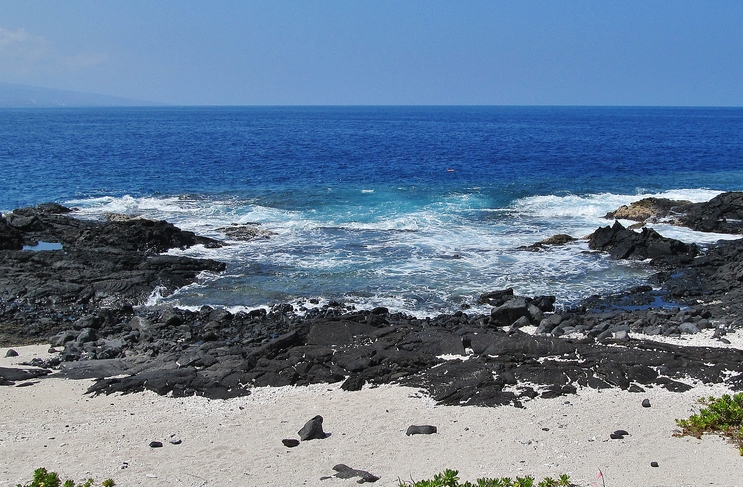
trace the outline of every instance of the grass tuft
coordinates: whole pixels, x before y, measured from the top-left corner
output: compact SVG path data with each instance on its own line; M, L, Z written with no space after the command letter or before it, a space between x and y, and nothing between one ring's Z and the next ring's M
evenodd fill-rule
M61 480L56 472L49 472L44 468L39 468L34 471L32 482L24 486L17 484L17 487L60 487ZM89 479L80 484L75 484L75 482L71 480L66 480L62 485L62 487L94 487L94 483L93 479ZM116 483L111 479L106 479L101 484L102 487L114 487Z
M531 476L511 478L506 477L498 478L483 478L477 479L475 483L467 481L463 483L459 483L458 471L447 469L443 472L435 475L433 479L410 482L399 481L399 487L572 487L573 485L570 481L569 476L565 474L561 475L558 479L547 477L538 483L535 483L535 478Z
M699 403L705 406L698 413L691 416L687 419L677 419L675 423L683 429L679 436L691 435L700 438L704 434L718 434L727 438L738 447L739 452L743 457L743 393L738 393L732 396L726 394L719 398L711 397L699 399Z

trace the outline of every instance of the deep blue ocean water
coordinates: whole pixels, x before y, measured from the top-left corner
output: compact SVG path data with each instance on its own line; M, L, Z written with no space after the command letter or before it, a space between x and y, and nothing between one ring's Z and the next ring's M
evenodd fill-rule
M170 296L153 295L152 300L196 307L207 304L246 309L281 302L301 303L310 298L347 301L361 307L380 305L421 315L457 310L464 304L473 304L480 293L509 286L524 294L554 294L563 305L595 293L612 291L643 280L651 272L641 263L617 263L586 251L585 241L540 253L514 250L559 232L580 237L609 222L603 216L620 205L650 195L704 201L723 191L743 190L743 108L488 107L179 107L175 108L0 109L0 164L3 184L0 212L52 200L78 208L81 218L101 218L107 211L167 220L198 233L225 239L218 229L233 223L254 223L275 234L266 240L238 242L221 249L196 248L174 253L215 258L229 263L224 275L203 275L201 281ZM709 242L720 238L658 224L660 232L686 241Z

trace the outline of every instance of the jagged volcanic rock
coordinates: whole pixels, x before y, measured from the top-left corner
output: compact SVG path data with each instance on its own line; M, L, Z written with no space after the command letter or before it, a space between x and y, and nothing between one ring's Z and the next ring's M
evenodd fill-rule
M667 217L669 214L683 212L692 202L684 200L674 200L663 198L648 197L634 202L629 205L622 205L617 210L608 213L604 218L611 219L622 219L643 222L649 220Z
M507 289L484 294L480 301L493 307L489 316L461 312L422 319L381 308L363 312L335 303L298 315L290 304L238 314L205 306L198 311L130 306L132 301L156 285L178 286L190 281L200 269L220 270L220 263L156 255L154 249L200 241L195 236L181 233L164 222L115 227L123 231L132 231L145 241L96 235L112 223L78 222L53 207L48 210L23 210L8 235L19 231L23 240L55 238L65 246L63 250L47 251L1 250L7 276L2 276L2 329L17 341L18 337L50 337L60 352L54 363L33 365L60 367L63 377L98 379L90 393L138 392L145 389L176 396L199 394L217 399L249 394L252 387L347 382L351 390L367 384L399 383L424 389L443 405L519 405L535 396L552 397L576 392L579 387L618 388L639 392L650 386L679 391L688 389L685 379L724 383L732 390L743 389L743 366L738 349L671 346L649 340L653 335L680 336L713 327L720 342L743 325L741 286L743 279L743 241L721 243L692 258L697 249L649 232L637 233L616 225L595 232L592 247L615 253L618 257L665 259L663 269L653 278L653 285L640 286L615 296L595 296L576 308L554 310L554 296L522 297ZM534 335L518 330L522 323L539 325ZM99 306L112 299L124 303L106 307Z
M685 210L685 214L678 219L678 223L698 231L723 233L738 234L743 233L743 192L731 192L721 194L709 201L690 205Z
M219 273L225 265L215 261L157 254L171 248L183 248L199 243L211 246L220 245L215 241L196 236L191 232L185 232L166 222L141 219L109 222L86 221L70 217L70 209L54 204L46 204L17 210L0 218L0 242L5 248L0 251L0 321L3 325L0 331L0 343L10 343L14 336L29 340L48 337L53 331L60 329L89 310L95 310L101 305L118 308L141 304L158 286L168 292L193 282L197 274L205 270ZM41 241L59 245L62 249L37 251L21 249Z
M698 252L696 245L689 245L677 240L664 237L652 229L644 228L640 233L627 229L616 221L613 226L601 227L592 234L589 240L589 247L594 250L607 251L614 259L632 259L636 260L653 259L657 261L671 262L689 262Z

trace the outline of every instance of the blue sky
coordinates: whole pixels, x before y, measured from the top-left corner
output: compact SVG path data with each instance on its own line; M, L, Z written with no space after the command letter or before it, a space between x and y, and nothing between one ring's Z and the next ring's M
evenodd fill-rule
M0 81L45 87L118 96L179 105L456 104L499 105L664 105L743 106L743 0L669 1L599 0L427 1L382 0L256 1L163 1L3 0L0 4Z

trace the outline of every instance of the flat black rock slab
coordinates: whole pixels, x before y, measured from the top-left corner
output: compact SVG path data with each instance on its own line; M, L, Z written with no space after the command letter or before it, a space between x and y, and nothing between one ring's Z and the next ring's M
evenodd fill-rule
M47 369L25 368L20 368L0 367L0 385L14 385L15 382L20 381L24 381L46 376L50 374L52 371Z
M407 428L406 433L407 436L422 434L428 435L437 433L437 427L430 425L412 425Z

